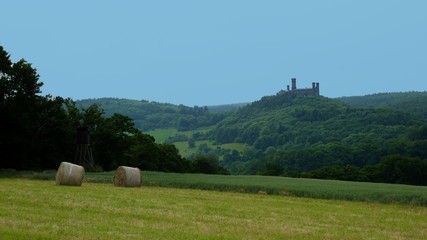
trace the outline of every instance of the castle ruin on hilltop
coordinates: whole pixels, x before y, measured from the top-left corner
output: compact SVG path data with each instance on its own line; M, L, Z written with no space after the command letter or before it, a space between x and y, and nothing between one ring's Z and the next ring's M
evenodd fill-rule
M298 95L315 96L319 96L320 94L319 87L319 83L313 82L312 83L312 88L305 88L297 89L296 84L296 78L292 78L291 81L292 85L291 86L287 85L287 90L285 91L281 91L287 94Z

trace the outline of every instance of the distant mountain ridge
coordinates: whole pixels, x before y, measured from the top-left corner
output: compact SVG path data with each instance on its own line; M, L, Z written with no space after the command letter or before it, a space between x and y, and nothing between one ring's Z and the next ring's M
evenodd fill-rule
M342 97L336 99L351 105L355 107L372 108L380 108L380 107L393 109L402 112L413 114L422 117L423 119L427 119L427 92L417 92L414 91L410 92L384 93L371 94L373 95Z
M111 98L99 98L97 99L87 99L75 101L79 107L86 107L92 104L99 104L104 111L106 116L110 116L115 113L119 113L131 117L135 122L137 128L144 130L151 130L161 128L166 128L189 129L214 125L227 116L231 112L236 111L252 103L239 103L199 107L199 106L190 107L182 105L176 105L168 103L161 103L152 101ZM340 97L335 99L358 108L389 108L400 112L409 113L427 120L427 92L402 92L400 93L383 93L361 96Z
M162 128L176 128L180 130L186 130L213 125L220 121L227 115L225 112L235 110L246 104L236 104L220 105L209 107L206 106L202 107L197 106L191 107L166 103L151 102L146 100L136 100L112 98L99 98L97 99L86 99L76 101L77 106L85 108L93 104L98 104L105 112L105 116L110 116L116 113L131 117L134 121L137 128L145 131Z

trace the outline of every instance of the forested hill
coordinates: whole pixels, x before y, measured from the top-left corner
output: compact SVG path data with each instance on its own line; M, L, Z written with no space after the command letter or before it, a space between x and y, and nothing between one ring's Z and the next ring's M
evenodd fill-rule
M134 121L137 128L146 131L156 129L173 128L184 131L215 125L233 112L243 108L247 115L252 116L259 112L261 107L270 111L280 108L291 102L281 101L275 96L270 96L254 103L249 107L244 107L249 105L248 103L228 104L224 105L199 107L197 106L191 107L166 103L161 103L143 100L137 100L110 98L88 99L75 101L79 107L87 107L93 104L99 104L105 112L105 116L111 116L116 113L131 117ZM359 108L386 108L395 110L401 112L408 113L427 119L427 92L406 92L404 93L381 93L363 96L343 97L335 99L354 107ZM315 115L320 113L319 108L311 114ZM324 117L326 116L310 116L314 118ZM343 107L337 101L337 107ZM333 113L329 110L328 114ZM279 102L271 103L278 100Z
M265 150L269 147L293 147L340 141L350 143L365 141L380 141L401 134L403 129L421 122L420 118L389 109L370 109L356 108L337 100L324 97L302 96L294 96L286 94L278 94L274 96L268 96L245 107L219 123L215 133L215 140L220 143L239 142L251 145L261 150Z
M414 114L420 116L424 119L427 119L427 92L401 92L397 93L381 93L363 96L342 97L337 99L351 105L356 107L373 108L379 108L381 107L393 109L398 111L403 112Z
M226 111L238 108L241 105L231 105L215 106L214 109L216 113L212 114L206 106L202 107L195 106L191 107L166 103L151 102L144 100L139 101L135 100L111 98L100 98L98 99L88 99L76 101L76 104L81 107L87 107L93 104L98 104L104 111L106 116L110 116L117 113L127 116L133 119L137 128L145 131L162 128L175 128L182 131L208 126L214 125L221 120L227 115Z
M226 167L234 172L249 174L257 173L277 175L314 170L322 167L333 166L343 167L347 165L351 166L362 167L380 162L384 157L395 154L426 159L427 155L427 143L425 134L426 124L420 117L384 108L359 108L353 107L339 100L324 97L304 96L293 96L286 94L278 94L274 96L268 96L241 109L219 123L214 131L214 138L217 143L241 143L252 146L256 149L253 159L241 158L228 159L224 163ZM415 136L422 136L418 140Z
M234 103L236 104L231 104L217 105L207 106L209 112L214 113L221 113L229 111L234 111L239 109L251 103Z

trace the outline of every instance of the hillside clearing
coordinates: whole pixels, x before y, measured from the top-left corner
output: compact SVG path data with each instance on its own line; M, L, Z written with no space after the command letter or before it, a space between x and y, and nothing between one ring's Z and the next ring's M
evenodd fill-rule
M168 138L171 136L175 135L178 131L178 130L173 128L170 128L166 129L158 129L150 131L147 131L146 133L153 136L158 143L162 143Z
M3 239L217 239L425 239L427 235L427 208L423 207L328 200L323 200L256 194L245 194L210 191L152 187L134 188L118 188L108 184L85 183L82 187L56 186L53 181L43 181L19 179L0 179L0 234Z

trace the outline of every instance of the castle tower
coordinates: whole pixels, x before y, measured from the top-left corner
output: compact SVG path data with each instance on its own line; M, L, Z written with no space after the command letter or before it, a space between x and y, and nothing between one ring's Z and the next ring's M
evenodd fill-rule
M292 88L290 89L295 90L297 89L296 86L296 78L293 78L291 79L292 83Z
M317 81L316 86L316 96L320 96L320 93L319 84Z

